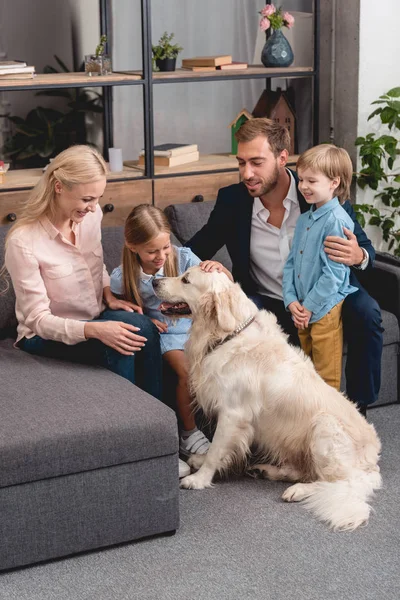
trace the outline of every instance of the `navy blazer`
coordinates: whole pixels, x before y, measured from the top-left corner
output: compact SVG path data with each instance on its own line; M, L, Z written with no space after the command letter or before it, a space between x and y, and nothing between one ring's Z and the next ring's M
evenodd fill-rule
M232 273L235 280L240 283L246 294L256 293L256 285L250 275L250 242L252 214L254 198L248 192L243 182L219 189L216 204L207 223L184 245L190 248L197 256L203 260L211 259L219 249L226 245L232 261ZM354 230L359 246L366 249L370 258L368 268L372 266L376 254L370 241L356 219L355 213L349 201L347 201L342 205L354 222ZM308 210L309 206L297 188L299 204L302 213ZM351 268L350 283L356 287L360 286L355 274L357 270ZM296 173L292 172L297 184L298 180Z

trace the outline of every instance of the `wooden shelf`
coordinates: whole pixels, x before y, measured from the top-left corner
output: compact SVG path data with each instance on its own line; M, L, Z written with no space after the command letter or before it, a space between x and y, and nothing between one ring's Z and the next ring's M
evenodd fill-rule
M171 175L183 173L188 174L205 171L215 171L233 169L238 171L238 165L236 157L227 153L225 154L204 154L200 155L200 160L173 167L163 167L155 166L155 175ZM125 166L137 171L143 176L144 172L144 168L142 166L138 166L138 160L133 161L124 161ZM288 166L295 166L298 156L294 156L290 156L288 160Z
M143 81L141 72L118 72L102 76L89 76L82 72L72 73L38 74L31 79L12 80L0 79L0 89L45 89L69 87L98 87L112 85L129 85L136 82Z
M42 169L23 169L9 170L6 174L0 187L0 192L5 191L27 189L34 187L43 173ZM112 172L107 175L107 181L114 181L116 180L121 181L131 179L135 179L143 177L143 172L138 170L127 167L121 172Z
M307 67L267 68L261 65L249 65L248 69L228 70L215 70L211 69L208 71L192 71L185 69L178 69L172 72L153 72L153 83L162 82L196 79L198 80L211 79L226 79L245 78L282 77L286 78L304 76L309 76L313 74L313 67Z

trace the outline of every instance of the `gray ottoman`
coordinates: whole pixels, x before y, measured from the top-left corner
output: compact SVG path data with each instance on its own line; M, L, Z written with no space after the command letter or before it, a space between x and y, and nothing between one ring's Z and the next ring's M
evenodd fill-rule
M179 524L178 441L175 414L166 406L120 377L100 368L72 364L35 357L13 348L11 339L0 341L1 413L0 428L0 569L10 568L176 530Z

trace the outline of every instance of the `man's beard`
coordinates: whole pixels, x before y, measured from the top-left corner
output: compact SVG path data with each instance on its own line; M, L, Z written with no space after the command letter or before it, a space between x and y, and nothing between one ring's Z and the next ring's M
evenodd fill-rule
M275 189L277 185L279 180L279 176L280 172L277 164L275 164L275 169L271 176L266 180L261 188L261 192L253 192L248 189L249 194L254 197L260 197L265 195L269 193Z

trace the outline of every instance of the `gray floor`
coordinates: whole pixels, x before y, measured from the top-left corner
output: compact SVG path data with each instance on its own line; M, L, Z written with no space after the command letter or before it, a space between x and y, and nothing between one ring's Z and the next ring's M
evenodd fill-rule
M282 503L280 495L287 485L241 478L218 483L213 489L202 491L181 490L181 528L174 537L152 539L11 572L0 575L0 600L134 600L256 600L288 600L400 600L400 466L400 404L370 411L369 421L374 422L384 444L381 464L384 486L373 499L374 512L368 526L351 533L332 533L298 505Z

